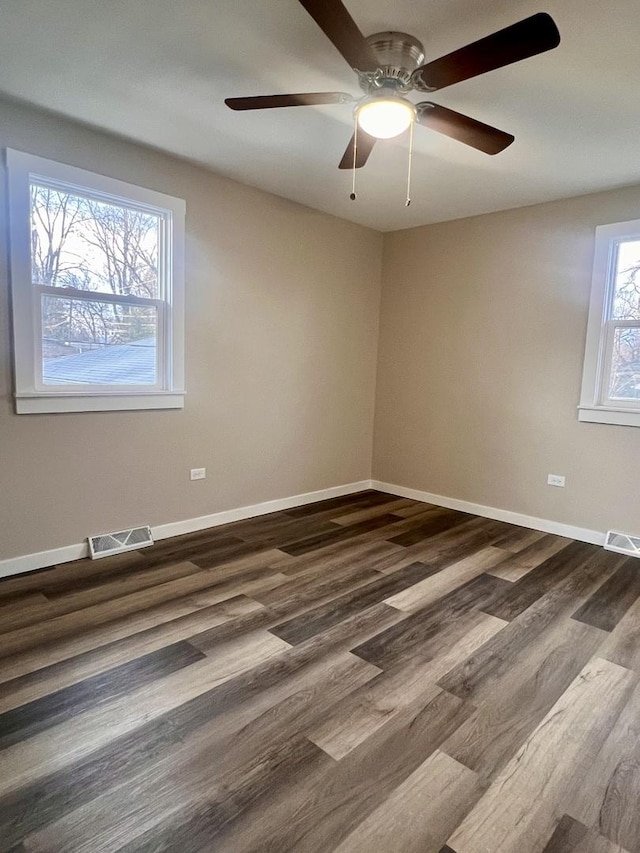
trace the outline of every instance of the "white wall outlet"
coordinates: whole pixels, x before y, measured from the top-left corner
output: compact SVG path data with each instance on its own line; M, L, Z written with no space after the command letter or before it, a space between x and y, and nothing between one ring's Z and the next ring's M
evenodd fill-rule
M206 468L195 468L190 470L190 478L192 481L197 480L201 480L206 478Z
M565 476L561 475L552 474L548 474L547 480L547 484L552 486L561 487L565 487Z

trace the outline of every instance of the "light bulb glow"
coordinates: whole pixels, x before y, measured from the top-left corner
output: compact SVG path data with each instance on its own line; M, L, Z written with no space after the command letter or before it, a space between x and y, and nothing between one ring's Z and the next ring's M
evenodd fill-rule
M377 98L365 101L357 108L357 117L358 123L362 130L374 137L384 139L395 137L407 129L415 119L415 106L408 101L398 97L393 98Z

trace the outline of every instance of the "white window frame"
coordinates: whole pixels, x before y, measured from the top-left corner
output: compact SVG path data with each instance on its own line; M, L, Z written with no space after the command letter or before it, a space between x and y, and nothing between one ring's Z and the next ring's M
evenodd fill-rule
M16 414L183 408L185 392L184 383L184 227L186 206L183 200L118 180L16 150L6 149L8 185L15 391ZM153 300L32 284L30 182L32 178L54 188L73 191L101 201L132 206L160 217L159 266L162 298ZM41 298L48 293L71 298L105 302L153 305L157 312L157 382L154 386L78 385L51 386L42 384Z
M579 421L628 426L640 426L640 401L624 401L609 398L608 393L612 347L616 328L640 328L640 321L616 320L611 317L613 302L618 248L621 243L631 240L640 240L640 219L596 227L594 261L581 394L578 410Z

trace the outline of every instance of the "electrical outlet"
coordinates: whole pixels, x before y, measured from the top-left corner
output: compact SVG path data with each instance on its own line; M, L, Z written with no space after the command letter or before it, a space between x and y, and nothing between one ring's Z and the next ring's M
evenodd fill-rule
M561 475L552 474L548 474L547 480L547 484L552 486L559 487L565 487L565 476Z
M196 468L190 470L190 478L192 481L197 480L206 479L206 468Z

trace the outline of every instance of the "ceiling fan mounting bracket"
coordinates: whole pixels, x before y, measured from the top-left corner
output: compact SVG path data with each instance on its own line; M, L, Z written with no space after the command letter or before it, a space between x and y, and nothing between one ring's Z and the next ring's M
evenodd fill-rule
M430 86L424 78L423 68L419 68L413 72L411 76L410 87L418 91L429 93L437 91L438 87L436 86Z
M435 105L429 102L422 102L415 104L417 119L419 123L427 113L436 108Z

